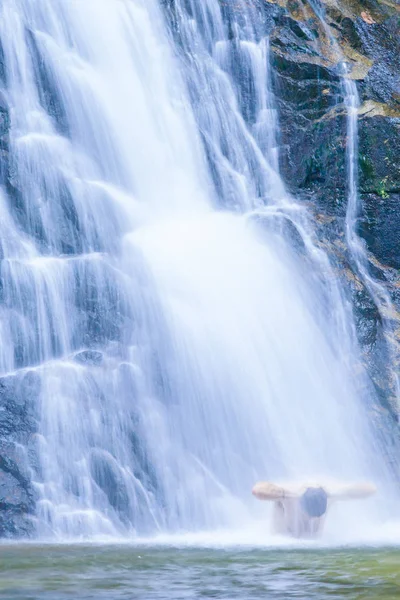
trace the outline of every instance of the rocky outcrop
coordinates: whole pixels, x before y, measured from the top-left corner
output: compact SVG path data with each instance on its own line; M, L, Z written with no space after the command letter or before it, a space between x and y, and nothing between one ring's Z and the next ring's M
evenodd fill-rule
M38 398L40 391L40 380L34 371L28 371L0 378L0 537L17 537L29 535L33 530L34 492L31 483L31 471L32 459L29 455L29 448L37 426L36 410Z
M344 60L348 67L350 77L356 81L362 104L360 109L359 138L360 194L374 194L377 198L384 199L399 191L400 169L397 159L399 147L400 90L400 7L390 2L363 2L327 0L324 4L326 22L338 45L338 51L332 44L317 15L305 3L295 0L272 2L276 17L270 33L275 75L275 89L280 111L283 173L289 186L319 194L323 189L325 210L341 215L345 208L346 179L344 171L344 150L346 146L345 112L343 93L339 76L344 67L339 63Z
M352 297L358 334L363 350L364 359L382 402L393 414L397 411L395 385L396 371L400 362L400 287L398 270L400 266L400 213L396 208L400 199L400 24L400 4L390 0L331 0L307 2L299 0L267 0L260 2L271 41L274 92L279 110L281 171L289 189L308 204L314 214L321 242L335 260ZM355 81L360 96L358 162L361 213L357 232L365 240L371 274L389 290L394 307L390 314L382 315L358 274L345 243L345 223L347 200L346 150L348 146L343 74ZM383 327L384 320L392 337L387 344L388 329ZM325 25L320 20L321 13L324 17ZM389 363L395 368L388 371Z

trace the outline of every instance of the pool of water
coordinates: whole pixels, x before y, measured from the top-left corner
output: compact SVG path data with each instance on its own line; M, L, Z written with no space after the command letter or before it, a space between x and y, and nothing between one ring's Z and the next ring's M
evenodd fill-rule
M400 599L400 548L341 548L337 549L304 547L292 548L206 547L112 544L10 544L0 546L0 598L32 600L64 600L72 598L82 600L158 599L217 598L235 599L287 598L329 600L337 598L395 600Z

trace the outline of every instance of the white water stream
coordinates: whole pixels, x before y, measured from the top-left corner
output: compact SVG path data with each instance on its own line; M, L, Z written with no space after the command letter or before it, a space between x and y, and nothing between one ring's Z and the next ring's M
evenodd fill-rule
M358 187L358 162L359 158L358 143L358 120L360 101L356 83L351 77L351 66L347 63L340 47L326 21L323 8L319 0L308 0L310 4L321 23L327 37L330 41L336 55L342 59L338 65L338 70L341 76L341 84L347 115L347 185L346 240L354 270L370 296L378 311L382 329L385 348L380 348L380 352L385 352L390 366L385 373L391 379L390 383L395 401L393 409L397 416L400 408L400 384L398 372L394 366L396 361L396 355L394 345L395 334L394 329L394 307L389 293L383 284L377 281L371 274L367 247L365 241L359 236L359 222L362 210Z

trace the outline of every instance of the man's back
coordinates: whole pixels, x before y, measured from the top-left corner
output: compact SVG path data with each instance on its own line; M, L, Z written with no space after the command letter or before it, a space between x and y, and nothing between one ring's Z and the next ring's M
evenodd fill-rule
M334 483L327 486L317 485L300 485L292 484L278 485L271 482L259 482L253 487L252 494L260 500L274 501L273 518L273 529L274 533L299 537L315 537L322 531L328 507L333 500L358 499L367 497L376 492L375 486L369 483L344 484Z
M327 502L325 508L316 515L309 511L308 512L301 502L303 495L298 498L290 498L279 500L274 502L273 515L273 532L279 534L286 535L290 535L294 537L314 537L318 535L322 529L327 508Z

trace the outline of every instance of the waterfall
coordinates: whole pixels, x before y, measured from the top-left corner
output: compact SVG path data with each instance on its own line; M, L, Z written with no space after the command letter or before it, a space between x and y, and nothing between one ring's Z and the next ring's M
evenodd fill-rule
M347 115L347 142L346 153L348 182L346 221L346 240L350 253L353 269L366 289L378 311L383 334L383 346L379 349L386 356L390 367L383 367L392 384L396 405L392 407L398 419L398 413L400 404L400 382L398 374L394 368L395 363L394 336L394 308L390 296L385 286L374 279L370 272L367 246L358 234L358 224L361 212L361 207L358 189L358 116L360 105L359 95L355 81L351 79L350 67L346 63L341 49L326 21L323 7L318 0L309 0L310 5L320 21L325 33L333 48L339 62L338 71L341 78L341 84Z
M163 8L156 0L87 0L80 2L55 0L3 0L0 10L0 32L6 69L4 85L11 118L8 182L0 199L5 237L0 273L3 281L1 374L33 373L40 381L36 435L28 442L37 497L37 530L40 535L140 534L234 526L252 518L256 510L249 490L257 479L378 477L384 467L365 408L371 400L362 370L351 314L331 263L317 244L305 210L287 193L278 171L277 119L269 79L269 47L256 6L240 0L222 9L218 0L177 0Z
M386 371L392 382L396 404L393 408L397 418L399 418L400 404L400 382L398 372L394 369L395 361L395 353L393 345L394 335L394 308L389 294L386 288L370 275L368 256L366 245L360 238L358 234L358 221L360 214L360 204L358 190L358 112L360 103L356 84L352 80L345 78L343 86L345 91L345 101L348 109L347 128L349 144L347 151L348 173L348 203L346 217L346 240L354 261L355 269L370 295L379 312L387 354L390 366Z

